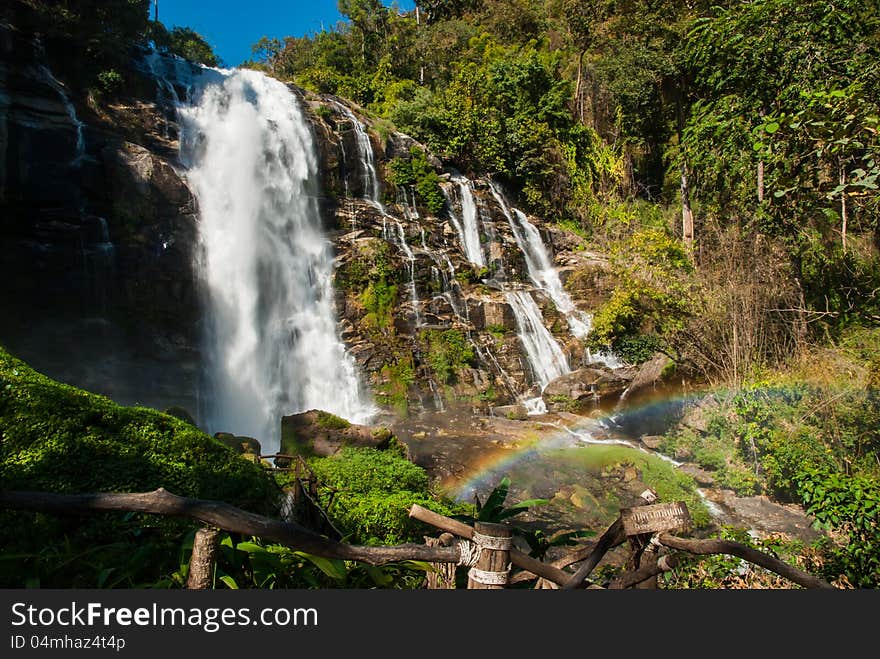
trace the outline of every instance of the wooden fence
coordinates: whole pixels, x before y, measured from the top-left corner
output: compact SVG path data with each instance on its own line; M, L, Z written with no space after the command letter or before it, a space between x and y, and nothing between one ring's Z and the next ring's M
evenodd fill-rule
M0 508L68 515L115 511L135 512L193 519L207 525L197 533L190 563L189 588L209 588L220 530L260 538L323 557L356 561L377 565L411 560L435 563L438 569L427 580L429 587L446 588L455 585L455 572L459 566L468 567L468 589L501 589L535 579L537 588L571 589L600 587L587 580L602 558L613 548L628 542L630 553L624 570L609 588L656 587L656 576L677 566L680 552L700 555L728 554L760 566L806 588L833 588L828 582L792 566L768 554L736 542L717 539L691 539L673 535L670 531L686 529L690 517L684 503L646 505L622 510L620 516L597 541L554 562L541 561L513 547L510 526L477 522L473 527L413 504L409 516L444 532L438 539L431 538L424 544L413 543L391 546L360 546L340 542L297 523L258 515L222 502L179 497L161 488L146 493L98 493L73 495L12 491L0 492ZM565 569L576 565L574 572Z

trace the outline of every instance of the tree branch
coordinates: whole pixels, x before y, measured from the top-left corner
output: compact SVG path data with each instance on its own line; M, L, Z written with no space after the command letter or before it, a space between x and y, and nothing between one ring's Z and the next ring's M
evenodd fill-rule
M799 585L808 588L835 589L832 585L818 577L798 569L776 558L755 549L746 546L737 542L717 539L686 539L671 535L663 532L659 537L659 542L665 546L699 555L718 554L727 554L741 558L782 576Z

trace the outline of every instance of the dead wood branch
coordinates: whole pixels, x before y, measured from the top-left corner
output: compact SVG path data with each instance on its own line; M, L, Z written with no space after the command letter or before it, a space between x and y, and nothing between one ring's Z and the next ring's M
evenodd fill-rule
M580 587L596 566L608 551L626 540L621 520L619 517L602 535L585 561L577 571L563 586L564 591Z
M820 578L796 568L776 558L757 550L733 541L714 539L686 539L671 535L663 532L659 537L659 542L665 546L698 555L721 554L726 554L738 557L782 576L797 584L807 588L833 589L833 586Z
M193 519L235 533L263 538L303 551L324 557L358 561L374 565L409 560L452 563L458 563L460 556L459 547L431 547L415 544L370 547L344 544L330 540L294 523L281 521L248 512L223 502L180 497L160 488L152 492L140 493L99 493L68 495L40 492L0 492L0 508L36 511L64 515L100 512L129 511Z

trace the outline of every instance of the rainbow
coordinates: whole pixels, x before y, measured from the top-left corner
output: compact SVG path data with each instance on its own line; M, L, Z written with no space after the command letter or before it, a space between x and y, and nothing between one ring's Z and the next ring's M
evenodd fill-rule
M618 405L619 409L609 410L596 417L584 417L583 422L570 427L552 423L543 423L549 430L539 438L511 448L493 446L475 457L465 473L445 479L439 484L442 490L459 501L472 501L475 493L485 496L503 477L517 473L528 476L529 465L539 465L551 451L556 455L566 448L582 448L589 445L607 445L612 444L630 447L634 450L644 450L637 441L639 435L653 433L644 431L649 428L658 434L663 431L660 425L662 419L667 419L687 403L706 395L708 391L690 391L684 394L679 390L657 391L653 394Z

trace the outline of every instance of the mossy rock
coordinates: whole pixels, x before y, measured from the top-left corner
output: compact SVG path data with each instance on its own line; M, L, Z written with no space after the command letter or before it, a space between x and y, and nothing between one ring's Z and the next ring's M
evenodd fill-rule
M0 348L0 427L3 431L0 446L0 481L6 489L71 493L94 492L142 492L162 487L177 495L223 501L259 512L269 512L275 508L278 493L271 478L262 470L237 459L224 440L218 441L187 422L152 409L120 406L108 398L51 380Z
M394 435L386 428L372 428L368 426L353 424L342 418L321 410L310 410L302 413L282 417L281 428L280 452L289 455L300 455L304 457L333 455L344 447L373 448L379 450L387 450Z

